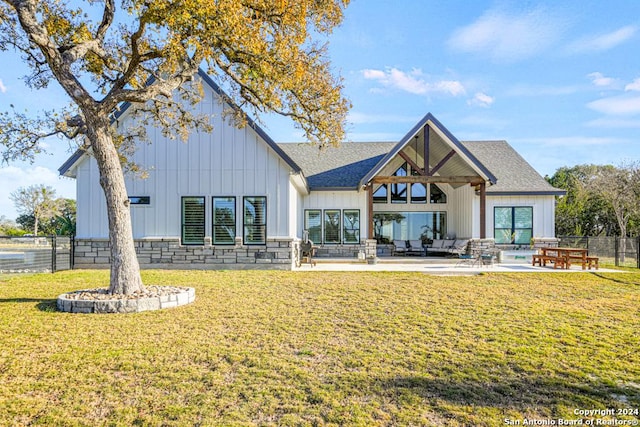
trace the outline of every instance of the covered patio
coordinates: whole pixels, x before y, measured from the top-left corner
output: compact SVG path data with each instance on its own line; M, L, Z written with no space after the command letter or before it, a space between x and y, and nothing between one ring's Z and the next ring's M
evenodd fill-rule
M473 154L429 113L412 129L403 138L360 182L361 187L367 191L368 210L368 238L384 243L396 239L441 239L448 235L487 238L486 221L486 187L496 183L497 179ZM461 193L457 190L467 186L467 191ZM479 215L471 214L476 209Z

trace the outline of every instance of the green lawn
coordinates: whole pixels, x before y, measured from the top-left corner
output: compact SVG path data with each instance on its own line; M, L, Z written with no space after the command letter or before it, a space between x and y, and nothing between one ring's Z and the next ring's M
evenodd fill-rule
M472 277L439 277L413 273L245 272L145 271L145 283L195 286L196 303L175 309L127 315L82 315L55 312L55 297L62 292L107 285L107 271L73 271L8 278L0 283L0 425L112 426L305 425L506 425L508 420L575 418L574 409L640 408L640 273L595 274L557 273L527 274L488 274Z

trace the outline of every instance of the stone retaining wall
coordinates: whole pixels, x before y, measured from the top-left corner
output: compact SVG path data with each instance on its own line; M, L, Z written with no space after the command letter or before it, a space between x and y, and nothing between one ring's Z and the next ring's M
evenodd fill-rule
M66 294L60 295L57 300L57 309L62 312L75 313L133 313L145 311L173 308L192 303L195 299L195 288L185 288L179 292L163 295L152 296L137 298L105 299L76 299Z

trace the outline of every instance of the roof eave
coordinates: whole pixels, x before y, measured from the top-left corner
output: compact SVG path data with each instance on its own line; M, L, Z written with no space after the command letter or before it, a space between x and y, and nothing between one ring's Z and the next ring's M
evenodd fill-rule
M544 190L542 191L487 191L487 196L562 196L566 195L566 190Z
M292 183L297 190L304 195L309 195L310 190L307 179L302 172L292 172L290 175Z
M357 191L362 187L358 186L355 186L357 187L311 187L310 190L313 191Z
M84 156L86 153L86 149L79 148L67 159L63 165L58 169L59 175L74 178L76 177L75 170L79 162Z

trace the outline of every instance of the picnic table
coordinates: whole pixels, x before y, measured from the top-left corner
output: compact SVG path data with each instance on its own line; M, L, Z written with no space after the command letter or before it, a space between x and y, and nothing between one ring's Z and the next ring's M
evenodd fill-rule
M541 254L533 256L532 264L535 265L546 266L547 262L554 262L554 268L560 268L569 269L573 261L581 264L583 270L587 269L587 266L591 267L590 262L591 257L588 257L588 249L581 248L559 247L544 247L540 249ZM596 269L597 267L597 258L596 260Z

